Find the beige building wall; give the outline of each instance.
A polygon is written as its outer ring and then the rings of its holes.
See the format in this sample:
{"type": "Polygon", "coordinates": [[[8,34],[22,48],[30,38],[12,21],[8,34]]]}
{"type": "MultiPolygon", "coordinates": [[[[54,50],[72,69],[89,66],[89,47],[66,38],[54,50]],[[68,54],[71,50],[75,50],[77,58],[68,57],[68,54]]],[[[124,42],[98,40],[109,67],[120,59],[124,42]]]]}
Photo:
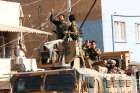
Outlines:
{"type": "MultiPolygon", "coordinates": [[[[23,25],[29,27],[37,29],[40,29],[48,32],[52,32],[53,34],[53,30],[55,26],[50,23],[48,19],[50,15],[51,10],[53,9],[54,11],[54,15],[56,15],[60,13],[64,13],[67,17],[67,10],[66,12],[67,6],[67,0],[6,0],[9,1],[20,2],[21,5],[23,10],[24,17],[22,19],[23,25]]],[[[56,39],[54,33],[53,37],[49,37],[49,39],[47,36],[34,34],[29,34],[24,37],[26,46],[27,48],[27,57],[33,57],[36,55],[32,54],[37,51],[33,49],[39,48],[39,45],[43,44],[41,43],[48,41],[46,40],[51,40],[56,39]]],[[[88,12],[88,11],[93,3],[93,0],[71,0],[72,2],[72,13],[75,15],[78,22],[82,22],[88,12]]],[[[101,19],[101,2],[102,1],[98,0],[97,1],[94,8],[92,10],[87,20],[91,20],[89,21],[101,19]]]]}

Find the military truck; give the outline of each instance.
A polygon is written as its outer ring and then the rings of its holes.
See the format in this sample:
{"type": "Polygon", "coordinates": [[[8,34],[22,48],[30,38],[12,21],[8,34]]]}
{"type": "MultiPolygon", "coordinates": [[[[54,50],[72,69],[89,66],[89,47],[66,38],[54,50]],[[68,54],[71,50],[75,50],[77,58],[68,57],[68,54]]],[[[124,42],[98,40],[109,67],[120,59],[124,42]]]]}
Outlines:
{"type": "MultiPolygon", "coordinates": [[[[125,70],[128,66],[130,60],[129,59],[129,52],[127,51],[119,51],[115,52],[108,52],[102,53],[101,57],[103,60],[112,59],[116,59],[120,58],[122,63],[121,68],[121,72],[114,73],[106,71],[106,67],[105,62],[101,60],[101,61],[94,63],[93,68],[90,68],[89,65],[88,60],[87,62],[81,52],[79,53],[80,55],[79,56],[70,54],[67,57],[69,58],[66,58],[64,63],[62,62],[51,62],[44,65],[40,63],[39,65],[38,63],[38,67],[40,67],[43,69],[36,70],[30,69],[29,71],[14,73],[12,73],[10,79],[9,83],[11,87],[12,93],[137,93],[136,80],[135,76],[131,75],[132,76],[125,74],[125,70]]],[[[70,47],[74,46],[70,43],[69,47],[70,47]]],[[[75,51],[70,51],[73,52],[75,51]]]]}

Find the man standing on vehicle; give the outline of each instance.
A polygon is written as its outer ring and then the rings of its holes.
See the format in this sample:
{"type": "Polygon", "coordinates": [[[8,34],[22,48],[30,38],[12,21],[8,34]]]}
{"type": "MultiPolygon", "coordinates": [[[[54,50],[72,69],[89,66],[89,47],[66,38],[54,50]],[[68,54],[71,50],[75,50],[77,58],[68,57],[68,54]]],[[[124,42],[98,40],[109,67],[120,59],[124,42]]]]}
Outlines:
{"type": "Polygon", "coordinates": [[[54,19],[53,15],[53,11],[51,12],[50,21],[56,26],[56,30],[57,38],[60,39],[64,39],[65,38],[65,34],[68,30],[68,24],[65,20],[65,18],[63,14],[60,14],[58,17],[58,19],[54,19]]]}
{"type": "Polygon", "coordinates": [[[75,16],[72,14],[69,16],[69,20],[71,23],[69,27],[69,29],[71,33],[71,35],[70,35],[73,40],[78,40],[79,36],[79,30],[78,25],[77,25],[75,16]]]}

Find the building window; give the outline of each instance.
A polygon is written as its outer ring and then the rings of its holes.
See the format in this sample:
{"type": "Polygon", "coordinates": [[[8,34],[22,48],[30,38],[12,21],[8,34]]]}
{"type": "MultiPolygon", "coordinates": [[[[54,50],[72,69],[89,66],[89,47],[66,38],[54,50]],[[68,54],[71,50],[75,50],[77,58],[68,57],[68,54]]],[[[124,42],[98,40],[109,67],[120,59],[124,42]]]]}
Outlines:
{"type": "Polygon", "coordinates": [[[115,29],[115,33],[114,34],[116,43],[117,42],[126,42],[126,33],[125,22],[116,21],[114,23],[115,29]]]}
{"type": "Polygon", "coordinates": [[[140,23],[138,24],[137,22],[135,26],[137,27],[135,27],[136,33],[136,42],[139,43],[140,43],[140,23]]]}

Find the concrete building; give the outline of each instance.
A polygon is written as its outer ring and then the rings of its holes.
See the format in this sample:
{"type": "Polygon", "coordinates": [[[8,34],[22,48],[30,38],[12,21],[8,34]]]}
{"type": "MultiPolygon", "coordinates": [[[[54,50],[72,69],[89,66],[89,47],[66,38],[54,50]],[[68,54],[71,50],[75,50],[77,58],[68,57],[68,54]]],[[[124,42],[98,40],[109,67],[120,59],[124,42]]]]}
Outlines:
{"type": "MultiPolygon", "coordinates": [[[[0,24],[0,59],[1,57],[4,58],[10,58],[12,56],[14,48],[15,48],[19,41],[20,40],[21,40],[25,43],[27,44],[25,45],[31,45],[29,44],[28,44],[32,39],[29,38],[31,37],[29,33],[36,33],[32,35],[36,36],[38,37],[36,39],[35,36],[33,40],[39,40],[38,38],[42,39],[42,37],[44,41],[44,37],[48,38],[48,33],[43,31],[31,28],[30,28],[23,26],[22,25],[22,21],[23,15],[22,8],[20,4],[21,3],[14,2],[4,1],[0,1],[0,21],[1,19],[0,24]],[[25,40],[24,38],[25,36],[25,40]]],[[[33,48],[29,46],[27,46],[27,49],[32,51],[28,52],[27,53],[27,57],[31,53],[33,53],[34,48],[33,48]]],[[[34,46],[34,42],[33,41],[32,46],[34,46]]]]}
{"type": "MultiPolygon", "coordinates": [[[[22,24],[25,26],[31,27],[32,28],[39,29],[43,30],[47,32],[54,32],[52,31],[56,28],[55,27],[52,23],[50,23],[49,19],[50,13],[53,8],[54,12],[54,15],[57,15],[61,13],[65,14],[65,15],[67,19],[68,8],[67,10],[68,4],[67,0],[48,0],[50,1],[44,0],[36,0],[38,1],[30,0],[5,0],[8,1],[18,2],[20,3],[23,10],[24,17],[23,15],[22,20],[22,24]]],[[[82,23],[82,22],[91,6],[93,2],[92,0],[88,0],[88,3],[87,0],[71,0],[72,12],[72,13],[76,15],[76,18],[79,24],[82,23]]],[[[25,41],[27,47],[31,47],[27,50],[30,50],[39,47],[39,45],[47,40],[46,37],[43,37],[43,38],[37,35],[32,35],[24,37],[25,41]]],[[[87,20],[96,20],[100,18],[101,18],[100,13],[101,13],[100,10],[101,10],[99,6],[99,8],[97,8],[100,3],[100,1],[98,0],[97,3],[99,3],[95,5],[96,8],[92,10],[87,20]],[[94,14],[94,15],[91,14],[95,13],[94,14]]],[[[49,37],[49,41],[50,40],[56,39],[54,33],[53,37],[49,37]]],[[[28,53],[28,56],[32,56],[32,53],[28,53]]],[[[87,25],[83,26],[86,27],[86,26],[87,25]]]]}
{"type": "MultiPolygon", "coordinates": [[[[83,35],[83,39],[85,40],[89,39],[90,40],[96,40],[97,42],[97,47],[101,48],[103,52],[104,50],[105,52],[116,51],[130,51],[130,61],[136,63],[134,62],[139,63],[140,61],[139,52],[140,44],[139,46],[140,41],[140,37],[139,30],[140,32],[139,26],[140,20],[139,22],[140,17],[139,11],[140,9],[138,0],[129,1],[127,0],[120,1],[122,0],[96,0],[95,6],[94,6],[85,23],[83,27],[82,26],[83,35]],[[133,7],[129,7],[133,5],[133,7]]],[[[24,13],[23,24],[30,27],[41,29],[43,29],[49,32],[51,32],[54,28],[50,22],[48,20],[49,14],[52,8],[56,14],[61,13],[65,13],[66,16],[67,14],[67,2],[70,0],[53,0],[49,1],[45,0],[40,0],[36,2],[33,0],[9,0],[12,1],[16,1],[21,3],[23,10],[24,13]]],[[[93,0],[71,0],[72,11],[76,16],[78,23],[81,24],[83,20],[88,12],[88,11],[94,2],[93,0]]]]}
{"type": "Polygon", "coordinates": [[[0,24],[1,28],[0,30],[0,47],[1,45],[0,50],[0,57],[4,57],[6,54],[6,56],[10,56],[10,51],[8,54],[7,52],[11,50],[9,50],[11,45],[12,44],[5,45],[7,46],[1,46],[3,45],[10,41],[11,40],[12,40],[17,37],[17,34],[15,34],[9,35],[12,33],[9,33],[1,32],[2,30],[3,32],[2,27],[3,25],[18,26],[20,25],[20,19],[19,21],[20,15],[20,10],[21,8],[20,3],[16,3],[3,1],[0,1],[0,21],[1,19],[0,24]]]}
{"type": "Polygon", "coordinates": [[[140,8],[138,2],[139,4],[139,0],[135,0],[131,1],[126,0],[120,1],[122,0],[101,0],[102,21],[101,24],[103,24],[99,27],[102,27],[102,31],[100,32],[103,34],[97,37],[103,37],[103,42],[102,44],[104,48],[102,49],[105,51],[122,51],[126,50],[130,51],[130,59],[131,63],[140,63],[139,50],[140,46],[139,41],[140,43],[140,33],[139,35],[140,29],[140,14],[139,12],[140,8]]]}

